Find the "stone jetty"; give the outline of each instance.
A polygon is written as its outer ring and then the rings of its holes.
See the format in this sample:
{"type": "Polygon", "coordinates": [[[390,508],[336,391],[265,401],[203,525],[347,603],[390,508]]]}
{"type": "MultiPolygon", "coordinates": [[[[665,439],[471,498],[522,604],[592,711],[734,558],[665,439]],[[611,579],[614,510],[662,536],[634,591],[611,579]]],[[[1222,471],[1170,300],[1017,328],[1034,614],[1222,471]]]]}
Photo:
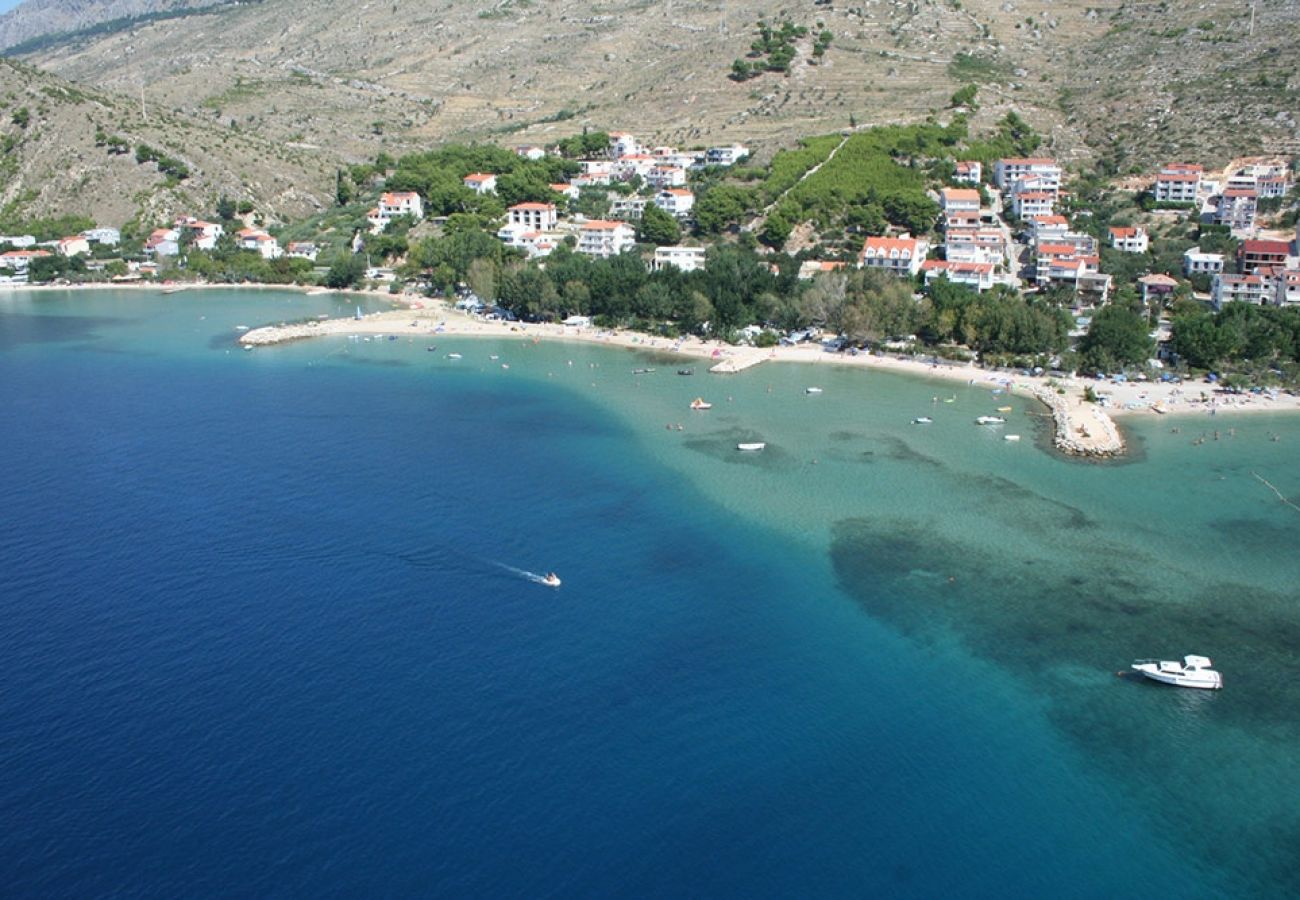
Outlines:
{"type": "Polygon", "coordinates": [[[1026,386],[1032,395],[1045,404],[1051,411],[1055,427],[1054,444],[1060,451],[1073,455],[1101,458],[1121,456],[1125,451],[1123,437],[1113,420],[1099,405],[1086,401],[1082,396],[1074,397],[1060,394],[1050,386],[1026,386]]]}

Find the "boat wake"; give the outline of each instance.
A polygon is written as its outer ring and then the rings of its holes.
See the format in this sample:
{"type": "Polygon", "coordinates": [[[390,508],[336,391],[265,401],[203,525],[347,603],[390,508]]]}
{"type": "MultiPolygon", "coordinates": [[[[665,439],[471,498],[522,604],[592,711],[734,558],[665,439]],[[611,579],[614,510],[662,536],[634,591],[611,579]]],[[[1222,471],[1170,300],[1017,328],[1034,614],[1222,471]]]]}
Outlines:
{"type": "Polygon", "coordinates": [[[505,571],[530,581],[547,586],[558,587],[560,582],[559,578],[553,573],[541,574],[511,566],[500,562],[492,562],[493,565],[505,571]]]}

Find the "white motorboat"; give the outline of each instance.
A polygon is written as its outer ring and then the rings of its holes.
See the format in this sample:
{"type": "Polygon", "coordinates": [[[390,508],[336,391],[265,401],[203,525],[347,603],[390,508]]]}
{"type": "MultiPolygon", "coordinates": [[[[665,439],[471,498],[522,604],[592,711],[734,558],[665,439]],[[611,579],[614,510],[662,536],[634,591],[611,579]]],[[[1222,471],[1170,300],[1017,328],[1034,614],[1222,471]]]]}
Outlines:
{"type": "Polygon", "coordinates": [[[1008,434],[1004,436],[1004,440],[1010,442],[1018,442],[1022,437],[1018,434],[1008,434]]]}
{"type": "Polygon", "coordinates": [[[987,415],[977,417],[976,423],[980,425],[997,425],[1005,423],[1005,418],[998,416],[988,416],[987,415]]]}
{"type": "Polygon", "coordinates": [[[1212,662],[1210,658],[1197,655],[1186,655],[1182,662],[1159,660],[1139,660],[1132,664],[1131,668],[1151,680],[1183,687],[1215,690],[1222,688],[1222,674],[1212,669],[1212,662]]]}
{"type": "Polygon", "coordinates": [[[809,387],[805,389],[806,394],[819,394],[823,392],[822,388],[813,386],[815,387],[809,387]]]}
{"type": "Polygon", "coordinates": [[[548,586],[557,588],[562,584],[561,580],[557,574],[553,572],[549,572],[544,578],[540,579],[540,583],[544,584],[548,586]]]}
{"type": "Polygon", "coordinates": [[[933,421],[932,418],[925,416],[921,416],[913,419],[911,423],[921,425],[932,424],[933,421]]]}
{"type": "Polygon", "coordinates": [[[453,360],[458,360],[462,358],[462,354],[458,353],[448,353],[446,358],[453,360]]]}
{"type": "Polygon", "coordinates": [[[690,408],[693,410],[706,410],[711,409],[713,404],[704,400],[700,397],[696,397],[690,404],[690,408]]]}
{"type": "Polygon", "coordinates": [[[736,448],[740,451],[762,451],[766,446],[764,442],[749,442],[747,443],[738,443],[736,448]]]}

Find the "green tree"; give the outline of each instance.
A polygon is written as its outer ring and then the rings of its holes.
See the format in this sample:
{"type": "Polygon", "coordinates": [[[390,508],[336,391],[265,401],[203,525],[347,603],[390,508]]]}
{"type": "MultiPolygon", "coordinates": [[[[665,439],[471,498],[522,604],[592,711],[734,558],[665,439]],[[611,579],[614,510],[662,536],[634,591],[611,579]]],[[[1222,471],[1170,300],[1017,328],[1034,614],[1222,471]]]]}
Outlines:
{"type": "Polygon", "coordinates": [[[966,84],[955,92],[950,99],[950,107],[964,107],[972,109],[977,109],[976,99],[978,88],[976,84],[966,84]]]}
{"type": "Polygon", "coordinates": [[[636,228],[638,242],[662,246],[677,244],[681,237],[681,227],[676,218],[653,203],[648,203],[636,228]]]}
{"type": "Polygon", "coordinates": [[[344,289],[358,286],[365,275],[366,265],[364,257],[359,254],[340,255],[330,267],[324,279],[324,283],[328,287],[336,289],[344,289]]]}
{"type": "Polygon", "coordinates": [[[1149,333],[1150,327],[1145,318],[1132,310],[1115,304],[1110,304],[1102,308],[1093,316],[1088,332],[1079,342],[1079,350],[1083,367],[1100,371],[1110,371],[1127,366],[1142,366],[1154,353],[1154,342],[1149,333]]]}
{"type": "Polygon", "coordinates": [[[710,189],[696,200],[694,210],[697,227],[703,234],[717,234],[738,223],[749,207],[751,194],[745,189],[729,185],[718,185],[710,189]]]}

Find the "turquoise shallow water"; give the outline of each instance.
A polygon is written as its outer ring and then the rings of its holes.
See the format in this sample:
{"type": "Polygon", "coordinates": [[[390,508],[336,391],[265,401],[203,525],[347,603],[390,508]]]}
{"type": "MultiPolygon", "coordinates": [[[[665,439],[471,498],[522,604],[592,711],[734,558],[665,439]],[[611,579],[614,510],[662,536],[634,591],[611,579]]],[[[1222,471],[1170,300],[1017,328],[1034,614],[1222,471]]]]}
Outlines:
{"type": "Polygon", "coordinates": [[[190,292],[169,297],[123,293],[5,297],[0,312],[4,447],[0,452],[0,608],[3,612],[0,875],[18,894],[304,892],[820,894],[1044,894],[1119,896],[1164,889],[1194,896],[1295,894],[1300,838],[1297,689],[1291,685],[1300,620],[1293,548],[1297,517],[1251,474],[1296,497],[1298,421],[1273,417],[1218,418],[1219,439],[1193,445],[1209,420],[1142,420],[1129,426],[1139,452],[1126,465],[1085,465],[1051,455],[1033,405],[967,386],[810,365],[760,367],[735,377],[673,375],[677,362],[590,346],[478,340],[319,341],[241,353],[233,326],[349,311],[353,301],[272,293],[190,292]],[[1135,683],[1113,675],[1136,656],[1209,653],[1228,685],[1213,696],[1135,683]],[[1004,402],[1019,444],[972,423],[1004,402]],[[509,569],[560,570],[566,585],[550,593],[509,569]],[[766,440],[763,455],[737,454],[739,440],[766,440]],[[705,414],[686,408],[700,394],[716,404],[705,414]]]}

